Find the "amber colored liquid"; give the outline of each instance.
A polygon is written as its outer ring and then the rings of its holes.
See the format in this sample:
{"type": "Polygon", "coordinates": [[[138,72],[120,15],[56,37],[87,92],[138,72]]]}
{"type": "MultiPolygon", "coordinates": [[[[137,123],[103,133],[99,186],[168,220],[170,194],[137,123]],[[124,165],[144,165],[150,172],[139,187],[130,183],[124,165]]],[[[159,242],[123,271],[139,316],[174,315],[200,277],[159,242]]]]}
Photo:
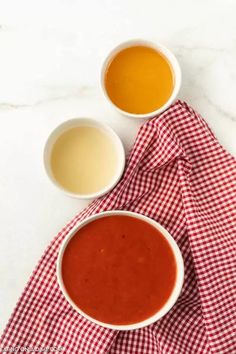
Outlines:
{"type": "Polygon", "coordinates": [[[129,113],[142,114],[153,112],[158,109],[166,103],[172,94],[174,84],[174,80],[171,67],[168,61],[162,54],[150,47],[144,46],[133,46],[120,51],[113,59],[109,65],[105,77],[105,85],[107,93],[113,103],[119,108],[129,113]]]}

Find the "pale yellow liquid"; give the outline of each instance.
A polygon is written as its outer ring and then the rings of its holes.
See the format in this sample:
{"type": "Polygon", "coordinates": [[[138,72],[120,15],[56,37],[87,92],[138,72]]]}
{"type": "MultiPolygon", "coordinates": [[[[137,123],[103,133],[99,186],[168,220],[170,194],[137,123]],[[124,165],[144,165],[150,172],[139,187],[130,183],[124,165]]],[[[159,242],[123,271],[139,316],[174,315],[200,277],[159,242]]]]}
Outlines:
{"type": "Polygon", "coordinates": [[[112,180],[117,170],[118,158],[116,147],[110,137],[103,131],[97,128],[84,126],[70,129],[61,135],[54,144],[51,155],[51,166],[54,177],[59,184],[65,189],[70,192],[80,194],[89,194],[98,192],[109,184],[112,180]]]}

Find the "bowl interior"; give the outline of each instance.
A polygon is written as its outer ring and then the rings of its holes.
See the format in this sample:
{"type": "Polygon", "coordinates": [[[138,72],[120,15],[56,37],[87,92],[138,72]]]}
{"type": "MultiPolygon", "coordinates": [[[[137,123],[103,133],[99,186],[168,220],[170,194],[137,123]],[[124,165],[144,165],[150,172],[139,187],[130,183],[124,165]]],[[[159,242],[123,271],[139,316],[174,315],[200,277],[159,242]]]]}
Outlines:
{"type": "Polygon", "coordinates": [[[46,143],[44,150],[44,164],[46,172],[48,176],[52,183],[66,194],[72,197],[83,199],[89,199],[96,198],[105,194],[113,188],[119,180],[122,175],[124,169],[125,163],[125,153],[123,145],[120,139],[116,133],[107,125],[93,119],[87,118],[76,118],[67,121],[58,126],[50,135],[46,143]],[[107,135],[109,136],[117,152],[117,166],[116,171],[114,175],[109,184],[102,189],[95,193],[87,194],[81,194],[73,193],[65,189],[57,180],[54,176],[51,166],[51,155],[53,147],[58,138],[65,132],[73,128],[82,126],[99,128],[107,135]]]}
{"type": "Polygon", "coordinates": [[[181,82],[181,70],[178,62],[176,58],[172,52],[166,47],[161,44],[145,40],[139,39],[134,39],[122,43],[117,46],[109,53],[104,62],[102,67],[101,74],[101,84],[102,90],[106,98],[114,108],[124,115],[129,117],[138,118],[151,118],[163,112],[173,103],[177,96],[180,88],[181,82]],[[121,51],[126,48],[132,47],[133,46],[141,45],[150,47],[161,53],[167,60],[170,66],[172,73],[174,81],[174,85],[172,93],[170,97],[164,105],[158,109],[154,111],[143,114],[138,114],[127,112],[121,109],[116,105],[112,101],[107,93],[105,82],[105,78],[107,69],[109,65],[115,56],[121,51]]]}
{"type": "Polygon", "coordinates": [[[89,217],[74,227],[69,233],[63,242],[59,252],[57,263],[57,276],[59,285],[64,295],[67,300],[76,311],[89,320],[101,326],[112,329],[117,330],[131,330],[141,328],[151,324],[155,322],[161,318],[172,308],[176,301],[181,291],[183,283],[184,275],[184,266],[182,256],[180,251],[176,243],[172,237],[160,224],[153,220],[143,215],[131,212],[125,211],[114,210],[114,211],[103,212],[89,217]],[[177,273],[175,285],[173,290],[170,296],[167,301],[161,309],[152,316],[143,321],[137,323],[126,325],[115,325],[99,321],[91,317],[82,311],[72,300],[68,294],[63,282],[63,280],[61,272],[61,268],[63,255],[68,243],[78,230],[84,226],[92,221],[109,215],[125,215],[140,219],[147,222],[159,230],[166,239],[171,247],[175,257],[177,269],[177,273]]]}

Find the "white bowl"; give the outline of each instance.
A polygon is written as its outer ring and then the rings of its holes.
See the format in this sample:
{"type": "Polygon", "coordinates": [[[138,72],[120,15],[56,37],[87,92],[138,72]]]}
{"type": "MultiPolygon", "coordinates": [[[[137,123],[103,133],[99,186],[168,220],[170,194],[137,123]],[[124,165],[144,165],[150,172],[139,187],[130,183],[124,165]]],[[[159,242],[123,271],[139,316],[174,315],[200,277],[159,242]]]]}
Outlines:
{"type": "Polygon", "coordinates": [[[167,48],[161,44],[141,39],[133,39],[122,43],[117,46],[109,53],[104,62],[102,67],[101,74],[101,87],[104,94],[107,99],[110,103],[117,111],[126,116],[134,118],[151,118],[158,115],[164,111],[171,106],[171,105],[175,100],[179,92],[181,84],[181,70],[178,62],[176,58],[172,52],[167,48]],[[170,65],[172,72],[174,80],[174,87],[171,95],[167,102],[163,106],[156,110],[145,114],[136,114],[127,112],[121,109],[114,104],[107,93],[105,85],[105,77],[107,69],[112,60],[116,55],[118,53],[122,50],[133,46],[137,46],[141,45],[150,47],[161,53],[168,61],[170,65]]]}
{"type": "Polygon", "coordinates": [[[76,225],[68,234],[64,240],[61,246],[58,257],[57,262],[57,277],[60,288],[66,299],[70,304],[76,311],[87,319],[103,327],[115,330],[132,330],[141,328],[149,325],[155,322],[160,319],[173,307],[179,296],[182,288],[184,277],[184,265],[182,256],[180,251],[176,243],[172,237],[167,230],[163,228],[160,224],[153,220],[147,217],[137,213],[126,211],[113,210],[113,211],[102,212],[98,214],[89,217],[84,220],[76,225]],[[115,325],[99,321],[91,317],[82,311],[72,300],[68,294],[65,288],[62,277],[61,268],[62,260],[64,252],[70,239],[74,236],[77,231],[87,224],[95,220],[110,215],[124,215],[133,217],[145,221],[159,230],[168,242],[174,254],[176,262],[177,269],[177,273],[175,285],[173,290],[169,298],[163,307],[157,312],[152,316],[143,321],[137,323],[126,325],[115,325]]]}
{"type": "Polygon", "coordinates": [[[125,165],[125,153],[123,145],[118,135],[107,125],[96,120],[88,118],[77,118],[66,121],[54,129],[48,138],[44,150],[44,164],[46,172],[49,178],[54,185],[66,194],[71,197],[82,199],[91,199],[99,197],[105,194],[111,190],[117,184],[121,177],[123,173],[125,165]],[[109,135],[117,151],[118,160],[117,165],[116,173],[113,178],[107,186],[95,193],[87,194],[79,194],[68,191],[60,185],[53,175],[51,167],[51,154],[53,146],[57,139],[66,131],[72,128],[82,126],[88,126],[97,128],[102,129],[105,133],[109,135]]]}

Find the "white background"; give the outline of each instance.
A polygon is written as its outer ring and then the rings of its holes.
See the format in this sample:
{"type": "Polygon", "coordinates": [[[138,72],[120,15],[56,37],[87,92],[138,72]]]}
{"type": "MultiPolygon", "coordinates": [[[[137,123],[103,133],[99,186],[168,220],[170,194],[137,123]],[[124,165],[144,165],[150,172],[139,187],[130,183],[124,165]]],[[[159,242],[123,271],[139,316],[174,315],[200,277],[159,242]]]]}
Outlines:
{"type": "Polygon", "coordinates": [[[224,147],[232,154],[236,154],[236,1],[231,0],[51,0],[0,0],[0,214],[0,332],[3,329],[31,273],[45,248],[53,237],[86,203],[66,197],[52,186],[45,175],[42,162],[42,153],[45,140],[52,129],[61,122],[69,118],[84,116],[100,119],[111,125],[121,137],[127,149],[131,146],[140,123],[123,117],[113,111],[102,95],[99,88],[99,76],[102,60],[110,49],[121,41],[139,37],[161,42],[174,51],[181,64],[183,75],[183,84],[179,97],[189,103],[203,115],[224,147]]]}

